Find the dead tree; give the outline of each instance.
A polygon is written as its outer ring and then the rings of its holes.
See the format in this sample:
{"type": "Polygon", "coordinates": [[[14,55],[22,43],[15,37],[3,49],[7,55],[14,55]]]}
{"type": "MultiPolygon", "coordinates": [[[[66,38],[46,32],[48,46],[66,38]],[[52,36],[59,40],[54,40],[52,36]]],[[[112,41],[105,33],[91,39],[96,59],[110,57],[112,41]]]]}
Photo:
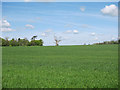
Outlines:
{"type": "Polygon", "coordinates": [[[62,37],[56,38],[58,37],[54,36],[54,41],[55,39],[56,46],[59,46],[59,42],[62,40],[60,38],[62,37]]]}

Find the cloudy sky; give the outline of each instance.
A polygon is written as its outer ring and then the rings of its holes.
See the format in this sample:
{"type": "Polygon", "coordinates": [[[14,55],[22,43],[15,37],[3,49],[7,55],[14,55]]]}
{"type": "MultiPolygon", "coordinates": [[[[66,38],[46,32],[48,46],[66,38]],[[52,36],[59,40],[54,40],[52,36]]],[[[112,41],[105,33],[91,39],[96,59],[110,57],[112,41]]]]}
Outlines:
{"type": "Polygon", "coordinates": [[[47,3],[41,2],[29,2],[31,0],[23,0],[28,2],[4,2],[2,4],[2,13],[3,19],[1,20],[2,24],[2,38],[9,37],[9,39],[14,38],[27,38],[30,40],[32,36],[37,35],[37,39],[41,39],[40,38],[44,40],[44,45],[54,45],[54,36],[57,36],[57,38],[62,40],[59,45],[80,45],[86,43],[86,44],[99,42],[111,40],[116,40],[118,36],[118,3],[116,2],[88,2],[51,2],[47,3]]]}

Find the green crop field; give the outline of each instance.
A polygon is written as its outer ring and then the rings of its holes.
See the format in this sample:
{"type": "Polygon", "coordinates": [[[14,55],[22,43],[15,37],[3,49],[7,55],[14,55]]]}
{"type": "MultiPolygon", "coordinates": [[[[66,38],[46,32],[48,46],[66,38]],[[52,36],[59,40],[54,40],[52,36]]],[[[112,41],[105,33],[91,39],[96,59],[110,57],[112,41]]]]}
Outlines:
{"type": "Polygon", "coordinates": [[[118,45],[87,45],[85,46],[61,46],[57,47],[51,46],[22,47],[2,47],[3,52],[2,55],[2,61],[3,65],[2,72],[3,77],[2,80],[3,88],[117,88],[118,86],[118,45]]]}

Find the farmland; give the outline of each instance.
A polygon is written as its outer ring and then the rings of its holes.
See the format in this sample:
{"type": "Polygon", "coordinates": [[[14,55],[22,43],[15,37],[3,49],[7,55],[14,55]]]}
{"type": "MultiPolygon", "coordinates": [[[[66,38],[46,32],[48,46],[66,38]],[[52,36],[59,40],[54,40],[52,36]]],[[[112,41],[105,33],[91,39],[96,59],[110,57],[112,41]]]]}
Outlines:
{"type": "Polygon", "coordinates": [[[3,88],[117,88],[118,86],[118,46],[116,45],[83,45],[80,46],[61,46],[57,47],[51,46],[41,46],[21,47],[2,47],[3,52],[2,55],[2,61],[3,65],[2,72],[3,77],[2,80],[3,88]]]}

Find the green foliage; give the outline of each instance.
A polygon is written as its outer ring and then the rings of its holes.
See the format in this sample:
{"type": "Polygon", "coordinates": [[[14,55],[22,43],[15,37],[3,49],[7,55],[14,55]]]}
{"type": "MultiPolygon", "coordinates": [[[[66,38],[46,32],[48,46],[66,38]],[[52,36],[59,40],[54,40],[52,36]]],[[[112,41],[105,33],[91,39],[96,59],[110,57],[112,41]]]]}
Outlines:
{"type": "Polygon", "coordinates": [[[117,88],[118,86],[118,45],[85,45],[83,46],[64,46],[54,47],[50,46],[46,47],[47,46],[39,47],[35,46],[29,47],[2,47],[3,53],[2,61],[3,65],[2,76],[2,84],[3,88],[117,88]]]}
{"type": "Polygon", "coordinates": [[[2,38],[0,38],[0,46],[2,46],[2,38]]]}
{"type": "Polygon", "coordinates": [[[108,44],[119,44],[120,40],[120,39],[116,41],[105,41],[101,43],[95,43],[95,45],[99,45],[108,44]]]}
{"type": "Polygon", "coordinates": [[[2,39],[2,46],[9,46],[9,40],[8,39],[4,40],[6,39],[2,39]]]}
{"type": "Polygon", "coordinates": [[[6,39],[6,40],[2,38],[0,38],[0,47],[1,45],[4,46],[43,46],[43,40],[42,39],[38,40],[35,40],[36,36],[33,36],[33,40],[31,41],[27,40],[27,38],[22,39],[18,38],[18,40],[15,40],[14,38],[11,40],[6,39]],[[1,39],[2,39],[2,40],[1,41],[1,39]]]}
{"type": "Polygon", "coordinates": [[[18,41],[18,45],[21,46],[28,46],[29,42],[26,38],[24,39],[20,39],[19,37],[18,41]]]}
{"type": "Polygon", "coordinates": [[[43,42],[41,38],[40,40],[33,40],[30,42],[29,42],[28,46],[43,46],[43,42]]]}
{"type": "Polygon", "coordinates": [[[10,44],[8,45],[14,46],[18,46],[18,44],[17,40],[14,40],[14,38],[8,42],[10,42],[10,44]]]}
{"type": "Polygon", "coordinates": [[[35,40],[37,37],[38,36],[33,36],[31,39],[31,41],[35,40]]]}

